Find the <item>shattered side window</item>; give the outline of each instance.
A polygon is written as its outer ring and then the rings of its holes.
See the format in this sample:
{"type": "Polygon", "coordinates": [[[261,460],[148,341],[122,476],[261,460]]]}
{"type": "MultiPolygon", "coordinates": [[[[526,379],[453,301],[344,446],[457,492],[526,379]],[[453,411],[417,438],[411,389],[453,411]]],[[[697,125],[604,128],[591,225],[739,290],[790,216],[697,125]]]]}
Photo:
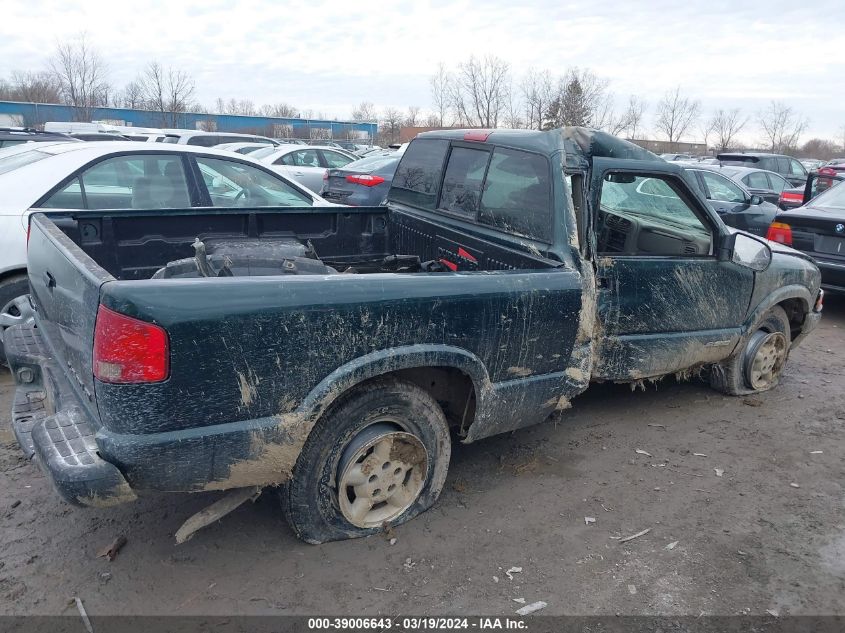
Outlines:
{"type": "Polygon", "coordinates": [[[638,254],[648,255],[706,255],[711,252],[712,233],[682,195],[675,183],[663,177],[625,173],[612,173],[606,175],[602,183],[599,213],[597,219],[597,245],[600,253],[638,254]]]}
{"type": "Polygon", "coordinates": [[[436,206],[442,174],[443,164],[449,145],[448,140],[418,139],[411,143],[402,158],[392,181],[392,185],[389,195],[389,199],[402,203],[431,210],[436,206]]]}

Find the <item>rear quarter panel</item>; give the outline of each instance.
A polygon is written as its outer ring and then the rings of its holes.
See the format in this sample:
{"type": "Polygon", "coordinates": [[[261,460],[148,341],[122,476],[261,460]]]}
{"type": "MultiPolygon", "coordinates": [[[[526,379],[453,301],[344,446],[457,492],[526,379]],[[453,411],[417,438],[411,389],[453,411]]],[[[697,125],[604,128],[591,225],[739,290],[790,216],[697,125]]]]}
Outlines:
{"type": "Polygon", "coordinates": [[[97,401],[104,424],[114,432],[151,433],[282,415],[295,409],[316,385],[341,366],[366,355],[412,345],[445,345],[464,350],[478,359],[489,383],[505,382],[564,371],[569,365],[581,308],[581,278],[577,272],[561,268],[545,271],[305,276],[280,278],[124,281],[104,285],[102,303],[118,311],[163,325],[171,337],[171,377],[165,382],[148,386],[97,384],[97,401]]]}

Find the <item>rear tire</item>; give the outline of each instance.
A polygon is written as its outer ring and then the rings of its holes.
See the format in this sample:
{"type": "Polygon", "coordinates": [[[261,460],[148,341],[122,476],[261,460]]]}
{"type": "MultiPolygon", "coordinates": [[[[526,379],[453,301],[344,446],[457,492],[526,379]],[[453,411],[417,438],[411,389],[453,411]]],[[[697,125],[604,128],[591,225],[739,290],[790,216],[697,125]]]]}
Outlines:
{"type": "Polygon", "coordinates": [[[766,391],[777,385],[788,357],[791,341],[790,323],[785,311],[779,306],[774,306],[767,312],[754,328],[744,337],[735,353],[724,361],[713,366],[710,381],[713,388],[729,395],[746,395],[766,391]]]}
{"type": "Polygon", "coordinates": [[[20,299],[25,299],[29,292],[28,277],[24,274],[9,277],[0,282],[0,365],[7,366],[6,356],[3,347],[3,334],[8,327],[20,323],[26,322],[31,316],[31,311],[27,303],[23,303],[20,299]]]}
{"type": "Polygon", "coordinates": [[[379,379],[355,389],[334,405],[318,422],[310,434],[297,461],[290,481],[282,492],[282,503],[288,522],[299,538],[312,544],[371,535],[382,530],[384,524],[397,525],[406,522],[432,506],[438,498],[446,479],[451,450],[451,443],[447,421],[437,402],[426,392],[414,384],[393,379],[379,379]]]}

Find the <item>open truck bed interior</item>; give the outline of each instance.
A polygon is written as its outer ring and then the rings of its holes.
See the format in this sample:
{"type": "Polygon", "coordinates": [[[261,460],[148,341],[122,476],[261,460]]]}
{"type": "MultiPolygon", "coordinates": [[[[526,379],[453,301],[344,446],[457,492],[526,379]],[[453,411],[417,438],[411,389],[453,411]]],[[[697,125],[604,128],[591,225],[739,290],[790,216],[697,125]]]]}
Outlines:
{"type": "Polygon", "coordinates": [[[430,272],[541,269],[554,267],[557,263],[527,250],[512,236],[506,239],[468,234],[465,227],[449,229],[441,216],[429,220],[424,215],[399,212],[382,207],[357,208],[173,211],[166,214],[124,211],[102,212],[69,211],[66,215],[51,217],[52,221],[95,262],[113,277],[120,280],[167,278],[394,272],[430,272]]]}

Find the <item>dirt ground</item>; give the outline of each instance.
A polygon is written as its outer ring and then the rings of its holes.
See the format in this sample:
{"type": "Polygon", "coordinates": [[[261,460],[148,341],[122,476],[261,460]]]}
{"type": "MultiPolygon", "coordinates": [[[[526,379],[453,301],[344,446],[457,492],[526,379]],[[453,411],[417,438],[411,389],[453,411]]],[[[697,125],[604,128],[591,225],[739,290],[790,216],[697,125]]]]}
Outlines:
{"type": "Polygon", "coordinates": [[[272,490],[177,547],[172,537],[182,522],[215,495],[150,495],[133,504],[105,510],[77,509],[63,503],[36,466],[23,460],[9,428],[11,381],[6,375],[0,381],[0,614],[65,614],[68,596],[82,597],[89,614],[458,614],[514,614],[518,598],[549,603],[543,614],[766,614],[844,614],[845,606],[845,298],[829,297],[820,329],[793,353],[779,388],[755,398],[727,398],[698,383],[663,382],[642,392],[618,385],[595,385],[557,421],[468,445],[455,445],[447,485],[437,506],[414,521],[395,530],[396,544],[380,536],[313,547],[296,540],[284,522],[272,490]],[[98,551],[122,533],[129,539],[113,563],[97,556],[98,551]],[[648,529],[649,533],[624,543],[617,539],[648,529]]]}

